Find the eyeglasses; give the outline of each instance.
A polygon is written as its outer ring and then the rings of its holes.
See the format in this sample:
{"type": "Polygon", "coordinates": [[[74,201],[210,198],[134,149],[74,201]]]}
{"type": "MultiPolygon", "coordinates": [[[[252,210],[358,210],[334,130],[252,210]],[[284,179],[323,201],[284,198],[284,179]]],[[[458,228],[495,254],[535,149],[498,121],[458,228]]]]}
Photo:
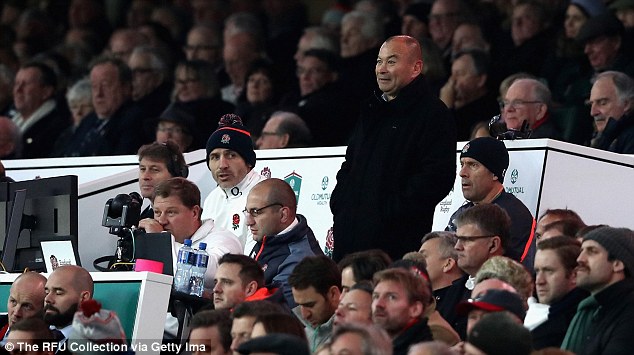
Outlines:
{"type": "Polygon", "coordinates": [[[250,209],[250,210],[246,208],[242,211],[245,215],[246,216],[247,214],[250,215],[255,218],[262,214],[264,209],[274,206],[282,206],[283,208],[283,204],[279,203],[273,203],[260,208],[254,208],[250,209]]]}
{"type": "Polygon", "coordinates": [[[498,101],[500,109],[503,109],[508,106],[512,107],[514,109],[518,109],[516,108],[522,107],[528,104],[541,104],[544,102],[540,101],[529,101],[517,99],[518,100],[513,100],[509,102],[508,100],[502,100],[498,101]]]}
{"type": "Polygon", "coordinates": [[[197,51],[208,50],[212,50],[220,48],[219,46],[203,45],[186,45],[182,48],[186,51],[197,51]]]}
{"type": "Polygon", "coordinates": [[[460,242],[465,243],[477,240],[479,239],[488,238],[494,237],[496,235],[491,235],[471,236],[462,236],[456,235],[457,240],[460,242]]]}

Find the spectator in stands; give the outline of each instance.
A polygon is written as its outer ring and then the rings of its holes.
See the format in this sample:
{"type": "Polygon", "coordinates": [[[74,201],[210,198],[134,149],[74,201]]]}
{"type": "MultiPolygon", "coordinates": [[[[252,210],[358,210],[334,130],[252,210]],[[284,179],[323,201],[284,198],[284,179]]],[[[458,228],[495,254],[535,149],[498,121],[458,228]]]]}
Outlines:
{"type": "Polygon", "coordinates": [[[223,48],[223,59],[225,68],[230,79],[230,84],[221,88],[222,99],[235,105],[238,98],[244,89],[247,71],[256,60],[262,58],[262,50],[256,35],[248,32],[241,32],[233,35],[226,39],[223,48]]]}
{"type": "Polygon", "coordinates": [[[237,235],[244,249],[244,254],[249,254],[252,250],[255,243],[246,223],[246,219],[243,213],[249,193],[254,186],[265,178],[253,169],[256,163],[256,157],[249,132],[244,127],[239,116],[230,114],[222,116],[218,129],[210,136],[206,146],[206,160],[213,179],[218,186],[205,198],[202,219],[213,219],[216,223],[237,235]]]}
{"type": "Polygon", "coordinates": [[[216,29],[207,25],[196,25],[191,28],[187,34],[186,43],[183,48],[188,61],[192,61],[199,60],[208,62],[214,70],[219,69],[222,64],[222,38],[220,32],[216,29]]]}
{"type": "Polygon", "coordinates": [[[351,132],[356,122],[352,115],[347,96],[341,95],[342,89],[339,79],[339,59],[337,55],[328,51],[316,49],[312,49],[305,52],[303,57],[297,65],[297,72],[299,91],[285,96],[280,104],[283,109],[297,113],[306,123],[311,131],[314,146],[333,146],[346,145],[351,132]],[[337,126],[336,131],[331,128],[337,126]]]}
{"type": "Polygon", "coordinates": [[[559,129],[550,118],[551,93],[547,86],[535,79],[520,79],[513,82],[508,89],[503,99],[500,104],[502,111],[502,117],[505,122],[508,129],[519,130],[528,129],[532,131],[530,138],[542,138],[561,139],[561,133],[559,129]]]}
{"type": "Polygon", "coordinates": [[[364,281],[372,282],[375,273],[388,267],[392,262],[391,258],[383,251],[379,249],[371,249],[348,254],[338,263],[338,267],[341,273],[342,283],[342,296],[346,294],[355,284],[364,281]]]}
{"type": "Polygon", "coordinates": [[[347,324],[336,329],[332,337],[332,342],[330,346],[330,354],[349,354],[372,355],[376,354],[389,355],[393,355],[392,341],[386,331],[379,327],[370,325],[347,324]]]}
{"type": "Polygon", "coordinates": [[[19,129],[15,123],[8,117],[0,116],[0,159],[13,159],[21,157],[21,147],[22,143],[19,129]]]}
{"type": "Polygon", "coordinates": [[[218,268],[214,280],[215,284],[213,288],[213,299],[215,309],[225,308],[231,309],[244,302],[263,300],[268,300],[285,307],[288,307],[283,297],[282,290],[278,285],[265,286],[264,273],[262,269],[255,260],[242,254],[225,254],[218,260],[218,268]]]}
{"type": "Polygon", "coordinates": [[[367,101],[348,147],[346,158],[337,174],[337,182],[330,201],[334,219],[334,259],[339,260],[348,253],[361,250],[380,248],[387,252],[393,259],[401,258],[406,252],[418,250],[420,240],[411,231],[415,229],[424,232],[430,231],[434,207],[451,190],[455,172],[455,128],[446,106],[431,93],[421,73],[423,66],[420,46],[414,38],[407,36],[395,36],[388,39],[381,47],[376,64],[375,74],[381,91],[367,101]],[[386,235],[401,235],[400,243],[393,243],[386,235]],[[395,130],[393,136],[383,133],[395,130]],[[393,181],[401,181],[394,186],[393,181]]]}
{"type": "Polygon", "coordinates": [[[588,103],[591,107],[591,113],[595,122],[597,134],[593,141],[592,146],[601,149],[623,154],[634,154],[634,79],[623,73],[614,71],[607,71],[597,75],[591,91],[588,103]]]}
{"type": "Polygon", "coordinates": [[[455,304],[445,302],[445,297],[451,285],[461,279],[465,273],[457,265],[458,256],[457,252],[454,248],[457,242],[455,234],[451,232],[430,232],[423,237],[421,247],[419,251],[424,258],[431,285],[436,302],[436,308],[441,314],[447,314],[454,311],[446,307],[453,307],[455,304]]]}
{"type": "Polygon", "coordinates": [[[251,338],[259,337],[275,333],[280,334],[290,334],[307,341],[303,325],[294,315],[283,313],[274,313],[272,314],[265,314],[257,317],[253,326],[251,338]]]}
{"type": "Polygon", "coordinates": [[[246,223],[250,230],[256,243],[249,255],[255,259],[264,268],[265,284],[277,283],[282,289],[287,302],[293,309],[295,303],[288,279],[296,265],[307,256],[324,255],[318,243],[304,216],[296,214],[297,204],[296,196],[289,184],[282,180],[274,178],[270,178],[256,184],[248,195],[244,212],[246,223]]]}
{"type": "Polygon", "coordinates": [[[623,43],[623,38],[624,26],[610,11],[606,13],[592,18],[585,22],[579,31],[576,40],[584,45],[584,51],[595,73],[610,70],[620,71],[631,76],[634,72],[634,65],[626,53],[625,49],[627,44],[623,43]]]}
{"type": "Polygon", "coordinates": [[[293,309],[293,313],[304,323],[307,337],[312,353],[331,337],[335,312],[340,298],[341,276],[335,262],[326,256],[308,256],[298,263],[288,279],[288,283],[292,287],[293,299],[298,306],[293,309]]]}
{"type": "Polygon", "coordinates": [[[478,204],[493,203],[504,209],[511,219],[511,233],[510,238],[505,246],[504,255],[523,263],[527,268],[532,269],[535,250],[535,242],[533,232],[533,226],[534,220],[530,212],[523,203],[512,194],[505,191],[503,186],[504,178],[509,162],[509,155],[503,142],[490,137],[476,138],[465,145],[460,155],[461,168],[459,174],[462,180],[462,193],[468,202],[464,204],[451,216],[446,230],[456,231],[455,219],[467,210],[478,204]]]}
{"type": "Polygon", "coordinates": [[[173,142],[160,143],[156,142],[151,144],[142,146],[139,150],[137,154],[139,158],[139,185],[141,196],[150,200],[150,204],[140,215],[141,220],[147,218],[154,219],[154,212],[152,208],[152,199],[156,186],[160,183],[174,177],[181,177],[186,178],[188,175],[188,167],[182,154],[173,142]]]}
{"type": "Polygon", "coordinates": [[[428,321],[425,315],[425,309],[426,299],[431,298],[430,291],[419,278],[423,278],[407,270],[399,268],[391,268],[378,272],[374,277],[374,285],[372,308],[372,317],[374,324],[386,331],[392,340],[394,354],[406,354],[409,346],[420,342],[433,340],[432,334],[427,323],[428,321]]]}
{"type": "Polygon", "coordinates": [[[266,122],[256,142],[257,149],[267,149],[296,148],[307,147],[311,145],[312,139],[311,133],[306,123],[301,117],[294,113],[285,111],[275,111],[266,122]]]}
{"type": "Polygon", "coordinates": [[[15,76],[15,72],[8,67],[8,66],[4,64],[0,64],[0,115],[8,115],[13,105],[13,89],[15,76]]]}
{"type": "Polygon", "coordinates": [[[468,320],[467,331],[470,335],[472,330],[486,314],[498,312],[503,312],[509,315],[516,324],[522,325],[526,312],[520,296],[516,293],[505,290],[495,289],[490,289],[482,293],[474,296],[468,300],[461,303],[456,307],[458,315],[468,315],[468,320]]]}
{"type": "Polygon", "coordinates": [[[232,354],[231,343],[231,328],[232,324],[230,311],[226,310],[206,310],[198,313],[191,319],[190,327],[190,331],[188,343],[193,346],[204,346],[205,350],[220,355],[228,355],[232,354]]]}
{"type": "Polygon", "coordinates": [[[303,57],[305,52],[311,49],[320,49],[335,53],[339,53],[339,44],[335,36],[329,31],[325,27],[314,26],[305,28],[303,34],[298,43],[296,52],[294,58],[297,64],[303,57]]]}
{"type": "Polygon", "coordinates": [[[54,350],[49,344],[54,341],[53,335],[47,324],[40,318],[26,318],[14,324],[12,331],[7,336],[7,341],[15,345],[15,347],[10,347],[11,351],[6,352],[12,355],[26,353],[30,353],[50,355],[56,354],[54,350]],[[38,349],[38,351],[25,351],[28,349],[38,349]]]}
{"type": "Polygon", "coordinates": [[[1,347],[6,344],[8,334],[13,331],[12,327],[18,322],[25,319],[36,318],[43,318],[44,312],[45,285],[47,281],[46,277],[36,272],[27,272],[18,276],[11,285],[7,302],[7,314],[6,319],[7,323],[0,329],[1,347]]]}
{"type": "Polygon", "coordinates": [[[412,3],[406,7],[405,11],[402,17],[403,18],[401,26],[401,34],[410,36],[420,40],[422,38],[429,37],[429,31],[428,27],[429,19],[429,13],[431,9],[431,5],[428,3],[412,3]]]}
{"type": "Polygon", "coordinates": [[[557,221],[565,220],[569,220],[576,224],[585,226],[585,224],[579,215],[574,211],[570,209],[548,209],[538,218],[535,230],[535,238],[540,239],[545,230],[546,226],[557,221]]]}
{"type": "Polygon", "coordinates": [[[333,324],[336,327],[346,324],[354,323],[357,324],[372,324],[372,299],[373,287],[370,281],[365,280],[355,283],[345,294],[342,293],[341,299],[337,308],[333,324]]]}
{"type": "Polygon", "coordinates": [[[101,57],[92,62],[90,76],[94,111],[86,117],[76,129],[63,156],[88,156],[111,155],[134,154],[142,144],[147,143],[142,134],[142,113],[138,107],[132,104],[131,100],[132,86],[132,74],[128,66],[122,60],[105,57],[101,57]]]}
{"type": "Polygon", "coordinates": [[[451,44],[454,32],[460,23],[469,16],[469,12],[465,3],[461,0],[435,0],[432,5],[429,15],[429,32],[433,41],[442,52],[445,60],[446,66],[449,69],[451,50],[451,44]]]}
{"type": "Polygon", "coordinates": [[[634,3],[630,0],[618,0],[620,1],[615,1],[610,4],[609,8],[614,11],[617,17],[623,24],[627,34],[628,30],[631,39],[631,31],[634,26],[634,3]]]}
{"type": "Polygon", "coordinates": [[[62,132],[71,123],[65,103],[59,102],[55,99],[57,80],[55,72],[47,65],[37,62],[33,62],[22,66],[16,75],[13,90],[13,96],[16,112],[12,119],[19,129],[22,137],[22,158],[44,158],[50,155],[56,139],[62,132]]]}
{"type": "Polygon", "coordinates": [[[520,324],[507,312],[493,312],[495,313],[485,315],[473,328],[465,344],[464,349],[467,354],[506,354],[511,353],[519,355],[530,355],[533,348],[529,331],[520,324]],[[499,334],[505,334],[501,338],[499,334]]]}
{"type": "Polygon", "coordinates": [[[577,309],[578,303],[588,296],[588,292],[576,287],[576,276],[577,258],[580,253],[580,243],[576,240],[565,237],[554,237],[538,243],[534,269],[536,273],[535,286],[539,303],[550,306],[546,318],[531,330],[534,346],[537,350],[552,346],[558,347],[562,343],[567,329],[577,309]]]}
{"type": "Polygon", "coordinates": [[[175,177],[161,182],[156,185],[153,196],[153,202],[154,218],[147,218],[140,221],[138,226],[149,233],[169,232],[173,237],[172,247],[173,251],[174,271],[176,267],[176,255],[186,239],[191,239],[193,248],[198,248],[201,243],[206,243],[209,256],[204,285],[207,296],[212,292],[215,274],[218,267],[218,260],[226,253],[241,253],[241,244],[235,235],[229,231],[215,225],[214,221],[210,219],[202,222],[200,216],[201,211],[200,204],[200,191],[196,185],[182,177],[175,177]]]}
{"type": "Polygon", "coordinates": [[[70,265],[57,267],[49,276],[45,286],[46,295],[44,299],[44,320],[54,329],[60,331],[64,337],[60,341],[60,346],[67,340],[72,329],[72,323],[74,315],[79,307],[79,303],[93,298],[94,292],[94,287],[92,278],[88,271],[78,266],[70,265]]]}
{"type": "Polygon", "coordinates": [[[440,98],[452,111],[456,124],[458,141],[468,141],[473,125],[483,121],[488,121],[500,111],[494,93],[488,90],[488,76],[490,59],[486,52],[479,50],[468,50],[455,53],[452,65],[452,75],[440,91],[440,98]]]}
{"type": "Polygon", "coordinates": [[[240,304],[235,307],[232,314],[231,337],[231,349],[236,352],[241,344],[251,339],[253,329],[257,318],[261,316],[284,313],[284,310],[278,304],[264,300],[259,301],[245,302],[240,304]]]}
{"type": "Polygon", "coordinates": [[[550,223],[544,226],[543,232],[537,241],[538,243],[543,240],[557,236],[565,236],[573,239],[582,228],[586,227],[586,225],[575,220],[564,219],[550,223]]]}
{"type": "Polygon", "coordinates": [[[477,22],[467,21],[462,23],[455,29],[451,43],[452,49],[451,51],[453,59],[457,58],[457,54],[464,51],[473,50],[480,50],[489,53],[491,45],[485,38],[484,36],[482,27],[477,22]]]}
{"type": "Polygon", "coordinates": [[[523,265],[516,261],[504,256],[494,256],[483,263],[476,275],[476,286],[472,295],[478,295],[475,291],[480,283],[486,280],[494,279],[502,281],[513,287],[522,300],[524,308],[528,310],[528,301],[533,295],[534,284],[532,275],[523,265]]]}
{"type": "Polygon", "coordinates": [[[631,330],[634,325],[634,294],[632,280],[632,274],[634,270],[634,233],[631,229],[604,227],[596,229],[585,236],[581,248],[581,252],[577,260],[578,265],[576,278],[577,286],[590,292],[592,294],[580,302],[576,313],[569,326],[561,348],[578,354],[617,353],[625,354],[634,352],[634,342],[632,341],[631,330]]]}
{"type": "Polygon", "coordinates": [[[163,144],[170,140],[177,145],[181,153],[192,151],[195,147],[194,142],[194,137],[197,130],[195,121],[195,117],[186,110],[183,103],[176,102],[169,105],[166,110],[161,113],[157,120],[158,123],[155,130],[155,141],[163,144]]]}
{"type": "Polygon", "coordinates": [[[222,100],[219,89],[219,85],[213,68],[208,62],[199,60],[181,62],[177,66],[175,72],[175,84],[172,98],[174,102],[179,102],[184,110],[194,116],[197,129],[196,129],[193,146],[196,150],[204,147],[209,136],[217,127],[216,118],[234,111],[234,106],[226,101],[222,100]]]}
{"type": "Polygon", "coordinates": [[[167,67],[164,60],[156,49],[144,46],[139,46],[133,50],[127,63],[132,72],[132,100],[143,110],[144,118],[144,131],[148,136],[149,141],[153,139],[156,125],[156,119],[160,113],[164,111],[169,103],[172,87],[167,81],[168,75],[167,67]]]}
{"type": "Polygon", "coordinates": [[[148,39],[140,32],[135,29],[125,28],[123,29],[119,29],[112,33],[110,37],[108,50],[106,54],[125,62],[123,63],[128,63],[131,55],[134,48],[146,44],[148,39]]]}

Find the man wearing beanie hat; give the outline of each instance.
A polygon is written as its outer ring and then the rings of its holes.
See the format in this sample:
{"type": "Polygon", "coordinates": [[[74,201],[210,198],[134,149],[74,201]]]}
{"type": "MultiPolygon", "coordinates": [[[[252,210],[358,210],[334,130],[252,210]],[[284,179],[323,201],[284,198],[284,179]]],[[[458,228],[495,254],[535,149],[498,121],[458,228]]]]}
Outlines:
{"type": "Polygon", "coordinates": [[[480,137],[469,142],[463,147],[460,157],[461,168],[459,173],[463,195],[467,201],[450,217],[446,231],[456,231],[455,219],[467,209],[481,203],[494,203],[506,211],[511,219],[511,238],[508,243],[504,255],[520,262],[530,270],[532,270],[535,252],[535,241],[533,235],[534,230],[533,226],[534,220],[530,212],[524,204],[512,194],[505,191],[503,185],[505,174],[509,164],[509,155],[503,142],[490,137],[480,137]]]}
{"type": "Polygon", "coordinates": [[[256,157],[251,136],[243,125],[240,117],[234,114],[226,114],[221,117],[218,129],[209,137],[206,147],[206,155],[207,165],[217,186],[206,198],[203,205],[202,220],[213,219],[217,226],[225,228],[236,235],[244,248],[244,253],[248,254],[252,249],[255,243],[246,225],[243,212],[248,194],[254,186],[265,178],[253,169],[256,163],[256,157]]]}
{"type": "Polygon", "coordinates": [[[634,281],[632,277],[634,270],[634,231],[626,228],[601,227],[592,231],[585,236],[582,244],[581,253],[577,259],[578,266],[576,280],[577,286],[590,291],[591,295],[580,303],[565,336],[561,348],[580,354],[634,354],[634,341],[632,341],[632,329],[634,329],[634,281]]]}

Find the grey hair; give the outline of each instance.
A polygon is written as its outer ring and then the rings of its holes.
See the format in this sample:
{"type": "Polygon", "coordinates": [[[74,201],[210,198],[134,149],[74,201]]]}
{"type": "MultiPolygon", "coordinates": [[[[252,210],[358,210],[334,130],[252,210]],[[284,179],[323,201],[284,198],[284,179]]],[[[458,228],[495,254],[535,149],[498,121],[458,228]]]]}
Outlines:
{"type": "Polygon", "coordinates": [[[348,324],[344,324],[337,327],[332,335],[331,344],[334,344],[339,337],[349,333],[358,334],[361,339],[361,353],[364,355],[392,355],[393,353],[392,341],[386,332],[386,331],[374,325],[348,324]]]}
{"type": "Polygon", "coordinates": [[[311,40],[311,49],[323,49],[335,53],[339,53],[339,44],[335,37],[325,28],[320,26],[313,26],[305,29],[304,32],[305,35],[312,35],[311,40]]]}
{"type": "Polygon", "coordinates": [[[364,12],[355,10],[348,13],[344,16],[342,20],[342,24],[347,22],[356,20],[361,21],[362,24],[360,29],[363,36],[367,39],[374,39],[380,41],[384,39],[384,27],[379,18],[371,14],[364,12]]]}
{"type": "Polygon", "coordinates": [[[426,234],[422,239],[421,244],[424,244],[427,240],[439,239],[440,243],[439,247],[442,257],[447,258],[451,258],[457,261],[458,254],[454,247],[458,240],[455,233],[447,231],[433,231],[426,234]]]}
{"type": "Polygon", "coordinates": [[[84,77],[73,84],[68,90],[66,96],[67,101],[69,104],[73,102],[84,101],[91,101],[92,98],[91,93],[91,83],[89,77],[84,77]]]}
{"type": "Polygon", "coordinates": [[[542,102],[549,107],[551,106],[551,101],[552,97],[550,89],[543,83],[540,80],[527,78],[525,79],[519,79],[516,81],[521,81],[530,82],[532,85],[532,89],[535,100],[542,102]]]}
{"type": "Polygon", "coordinates": [[[132,55],[137,54],[145,54],[149,56],[150,60],[150,67],[154,70],[163,73],[167,68],[165,61],[160,53],[154,48],[148,46],[142,45],[144,46],[138,46],[133,49],[132,55]]]}
{"type": "Polygon", "coordinates": [[[630,104],[634,104],[634,81],[631,77],[624,73],[617,71],[606,71],[597,75],[593,81],[593,83],[599,79],[604,78],[611,79],[611,81],[614,85],[618,99],[620,104],[625,104],[629,102],[630,104]]]}

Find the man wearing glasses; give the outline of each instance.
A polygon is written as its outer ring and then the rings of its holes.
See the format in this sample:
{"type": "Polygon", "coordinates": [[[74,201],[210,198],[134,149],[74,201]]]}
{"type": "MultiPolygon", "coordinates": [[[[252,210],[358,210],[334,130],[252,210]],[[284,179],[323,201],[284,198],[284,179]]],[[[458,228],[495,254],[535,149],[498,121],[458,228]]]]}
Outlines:
{"type": "Polygon", "coordinates": [[[547,86],[535,79],[518,79],[508,89],[505,97],[500,103],[502,117],[508,129],[518,131],[528,129],[532,131],[529,138],[548,138],[561,140],[562,135],[558,127],[550,119],[550,114],[549,107],[551,100],[551,93],[547,86]]]}
{"type": "Polygon", "coordinates": [[[297,264],[306,256],[324,255],[318,243],[304,216],[296,214],[297,203],[295,195],[291,187],[283,180],[272,178],[259,183],[249,192],[244,213],[246,223],[256,243],[251,252],[250,256],[257,260],[264,270],[265,284],[277,283],[283,288],[284,297],[291,308],[296,305],[292,292],[287,280],[297,264]]]}

